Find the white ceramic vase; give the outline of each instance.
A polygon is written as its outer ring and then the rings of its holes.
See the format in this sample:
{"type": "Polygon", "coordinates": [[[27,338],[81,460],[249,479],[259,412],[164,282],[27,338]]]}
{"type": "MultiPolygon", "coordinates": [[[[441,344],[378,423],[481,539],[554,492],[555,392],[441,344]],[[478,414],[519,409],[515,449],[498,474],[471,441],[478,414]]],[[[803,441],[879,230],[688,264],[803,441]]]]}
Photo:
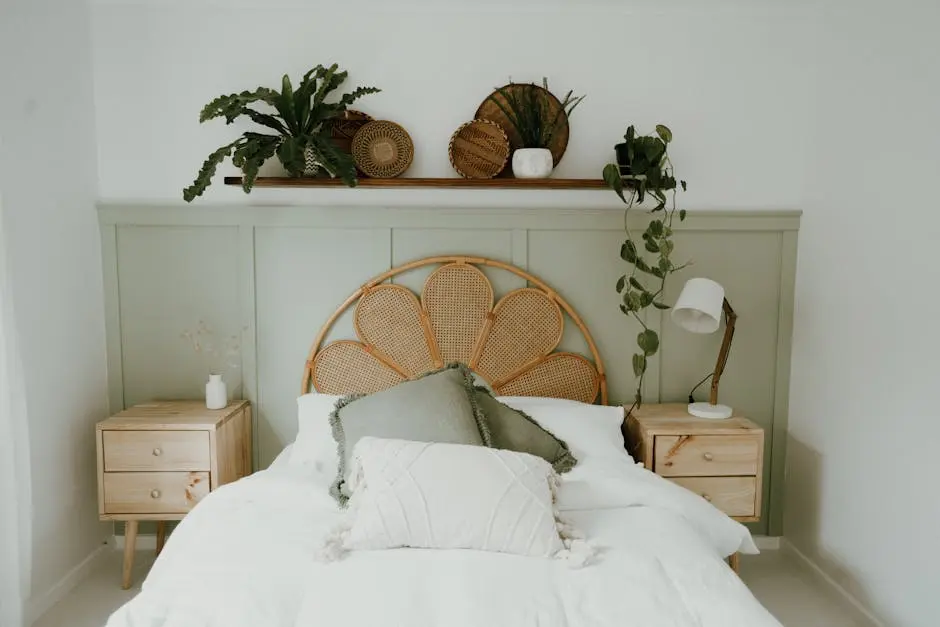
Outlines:
{"type": "Polygon", "coordinates": [[[517,150],[513,153],[512,162],[512,167],[513,173],[516,178],[524,178],[528,179],[539,178],[546,178],[550,176],[553,170],[553,157],[550,149],[540,148],[522,148],[517,150]]]}
{"type": "Polygon", "coordinates": [[[206,385],[206,407],[209,409],[221,409],[227,406],[227,390],[225,382],[222,379],[222,375],[218,374],[210,374],[209,379],[206,385]]]}

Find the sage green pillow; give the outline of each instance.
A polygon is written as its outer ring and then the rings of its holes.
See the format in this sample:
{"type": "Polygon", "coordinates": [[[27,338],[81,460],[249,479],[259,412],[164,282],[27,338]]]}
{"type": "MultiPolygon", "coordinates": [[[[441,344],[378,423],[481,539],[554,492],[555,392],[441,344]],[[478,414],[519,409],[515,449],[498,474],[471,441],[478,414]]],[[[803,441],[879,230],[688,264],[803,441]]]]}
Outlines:
{"type": "Polygon", "coordinates": [[[490,440],[482,414],[477,404],[472,372],[463,364],[453,364],[442,369],[370,395],[353,395],[339,399],[330,417],[332,432],[338,448],[338,474],[329,492],[343,506],[349,498],[343,489],[350,456],[356,443],[364,436],[431,442],[452,443],[489,446],[490,440]]]}
{"type": "Polygon", "coordinates": [[[498,401],[484,388],[477,386],[476,391],[476,401],[483,413],[492,448],[503,449],[532,454],[542,458],[549,462],[557,473],[564,473],[570,470],[577,464],[577,460],[571,453],[567,444],[539,425],[537,421],[523,412],[517,410],[498,401]]]}

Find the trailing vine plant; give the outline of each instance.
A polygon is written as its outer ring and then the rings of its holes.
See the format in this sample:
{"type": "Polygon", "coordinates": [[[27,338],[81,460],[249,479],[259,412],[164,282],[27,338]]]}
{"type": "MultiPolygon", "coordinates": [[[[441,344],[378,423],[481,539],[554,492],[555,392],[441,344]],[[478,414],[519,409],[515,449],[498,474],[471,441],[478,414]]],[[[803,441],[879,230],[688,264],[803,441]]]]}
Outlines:
{"type": "Polygon", "coordinates": [[[626,238],[621,247],[620,256],[630,266],[629,271],[617,280],[616,289],[622,300],[619,310],[638,322],[642,329],[637,336],[638,352],[632,356],[633,371],[637,379],[637,388],[631,410],[642,405],[642,387],[649,360],[659,351],[660,339],[655,330],[649,328],[643,314],[650,307],[660,310],[669,310],[670,306],[662,301],[668,277],[686,267],[688,263],[676,265],[672,258],[674,252],[673,229],[675,217],[681,222],[687,217],[684,209],[677,209],[676,197],[679,186],[684,192],[688,186],[684,180],[676,181],[672,162],[668,154],[668,146],[673,137],[669,127],[657,125],[653,134],[638,137],[632,124],[624,136],[625,143],[617,146],[618,163],[604,166],[603,177],[606,183],[626,205],[624,212],[624,227],[626,238]],[[644,202],[651,195],[656,201],[656,205],[648,211],[649,221],[638,242],[631,233],[629,226],[630,211],[644,202]]]}

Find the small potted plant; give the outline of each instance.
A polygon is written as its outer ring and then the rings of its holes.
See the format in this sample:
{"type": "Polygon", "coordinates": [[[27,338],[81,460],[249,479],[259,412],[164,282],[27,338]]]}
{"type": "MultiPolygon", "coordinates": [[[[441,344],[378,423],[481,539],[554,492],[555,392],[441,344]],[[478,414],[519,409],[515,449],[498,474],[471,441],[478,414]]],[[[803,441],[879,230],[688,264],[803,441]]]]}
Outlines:
{"type": "Polygon", "coordinates": [[[633,370],[637,380],[637,388],[631,410],[642,404],[642,387],[649,360],[658,352],[660,341],[658,333],[646,324],[644,310],[650,307],[667,311],[671,306],[663,302],[668,277],[684,268],[687,264],[675,264],[673,235],[676,217],[680,223],[686,218],[686,210],[678,209],[676,201],[678,188],[685,192],[687,185],[683,179],[677,182],[668,152],[668,144],[674,139],[671,130],[663,125],[656,125],[655,134],[638,136],[632,124],[624,136],[625,142],[616,146],[617,164],[607,164],[603,170],[603,179],[625,205],[624,223],[627,224],[630,210],[645,200],[647,193],[656,200],[656,205],[649,211],[649,222],[638,241],[628,228],[619,255],[628,265],[628,271],[618,279],[615,288],[621,299],[620,309],[622,313],[634,319],[641,329],[637,337],[638,351],[632,357],[633,370]],[[671,191],[671,199],[666,195],[671,191]]]}
{"type": "Polygon", "coordinates": [[[280,91],[260,86],[254,91],[220,96],[206,105],[200,115],[200,123],[224,116],[227,124],[242,116],[275,132],[274,134],[246,131],[237,139],[211,153],[204,163],[193,183],[183,191],[184,200],[190,202],[203,193],[210,184],[218,166],[224,159],[231,156],[233,164],[243,171],[242,187],[246,194],[250,192],[261,166],[267,159],[276,156],[290,176],[314,175],[321,169],[332,177],[340,177],[349,187],[357,184],[355,165],[350,154],[339,149],[331,138],[332,120],[342,115],[350,104],[362,96],[381,91],[373,87],[360,87],[332,102],[326,102],[326,97],[345,81],[347,73],[334,64],[328,68],[319,65],[307,72],[295,90],[288,76],[284,75],[280,91]],[[267,105],[274,111],[260,111],[251,107],[258,102],[267,105]]]}
{"type": "Polygon", "coordinates": [[[547,79],[543,79],[543,86],[525,85],[520,89],[513,89],[513,85],[497,89],[490,99],[496,104],[513,127],[521,140],[521,146],[514,151],[512,158],[512,169],[515,178],[548,178],[554,167],[554,160],[550,147],[556,134],[585,96],[573,97],[570,90],[558,107],[548,89],[547,79]],[[502,98],[495,98],[496,93],[502,98]]]}

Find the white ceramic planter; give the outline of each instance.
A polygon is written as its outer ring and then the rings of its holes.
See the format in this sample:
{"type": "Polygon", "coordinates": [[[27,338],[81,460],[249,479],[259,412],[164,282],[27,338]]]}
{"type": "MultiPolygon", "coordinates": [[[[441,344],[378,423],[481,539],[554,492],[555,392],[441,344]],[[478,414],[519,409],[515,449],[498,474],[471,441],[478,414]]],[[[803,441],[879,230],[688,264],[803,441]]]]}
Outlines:
{"type": "Polygon", "coordinates": [[[513,174],[517,178],[524,178],[528,179],[539,178],[546,178],[551,175],[553,168],[553,158],[550,150],[543,148],[524,148],[516,150],[513,154],[512,163],[513,174]]]}
{"type": "Polygon", "coordinates": [[[209,381],[206,385],[206,407],[209,409],[221,409],[227,406],[227,392],[226,385],[222,379],[222,376],[217,374],[210,374],[209,381]]]}

